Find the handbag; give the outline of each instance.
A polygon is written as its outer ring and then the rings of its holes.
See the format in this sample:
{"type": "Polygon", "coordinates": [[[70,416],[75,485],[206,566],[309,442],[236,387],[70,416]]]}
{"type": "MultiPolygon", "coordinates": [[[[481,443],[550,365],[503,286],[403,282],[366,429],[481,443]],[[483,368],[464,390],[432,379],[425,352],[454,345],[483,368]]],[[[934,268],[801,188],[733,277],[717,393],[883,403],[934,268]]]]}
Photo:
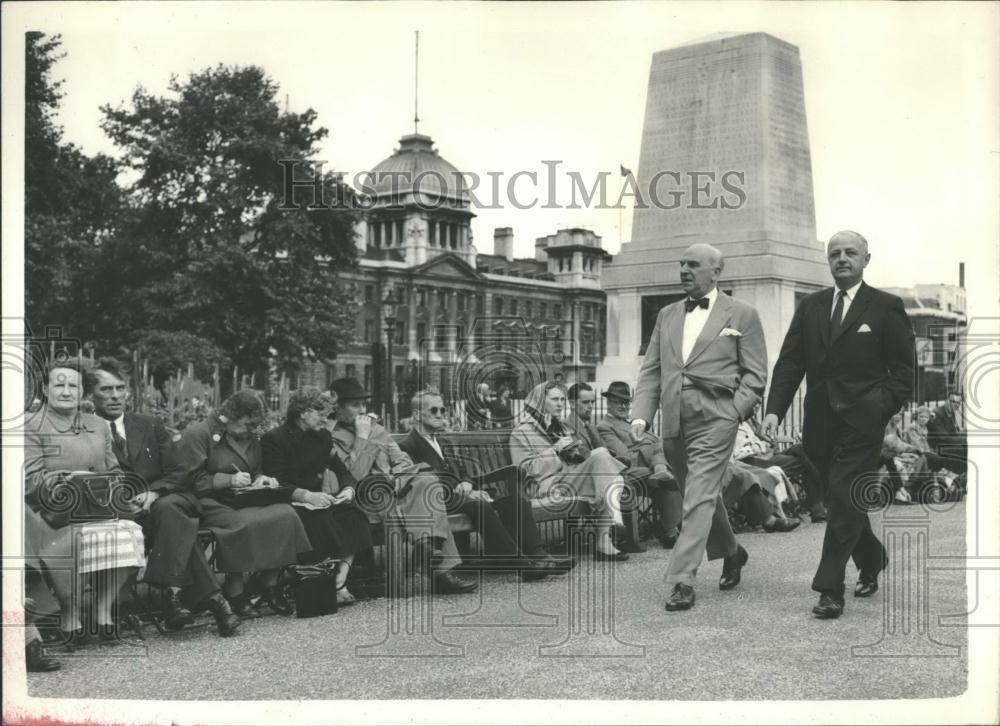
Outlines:
{"type": "Polygon", "coordinates": [[[259,507],[282,503],[290,503],[292,499],[292,493],[295,487],[283,486],[277,487],[261,487],[241,489],[227,489],[214,493],[213,497],[219,502],[235,509],[239,509],[247,507],[259,507]]]}
{"type": "Polygon", "coordinates": [[[60,529],[69,525],[120,519],[135,520],[141,513],[141,509],[132,504],[133,497],[145,488],[138,486],[135,480],[117,473],[95,474],[83,474],[76,473],[61,476],[52,484],[40,490],[37,502],[37,511],[51,528],[60,529]]]}
{"type": "Polygon", "coordinates": [[[294,580],[293,587],[296,614],[296,618],[308,618],[337,613],[338,609],[336,580],[337,562],[325,561],[312,565],[295,566],[291,568],[294,580]]]}
{"type": "Polygon", "coordinates": [[[561,460],[568,464],[576,464],[581,463],[587,459],[589,455],[589,447],[577,437],[571,445],[559,451],[558,455],[561,460]]]}

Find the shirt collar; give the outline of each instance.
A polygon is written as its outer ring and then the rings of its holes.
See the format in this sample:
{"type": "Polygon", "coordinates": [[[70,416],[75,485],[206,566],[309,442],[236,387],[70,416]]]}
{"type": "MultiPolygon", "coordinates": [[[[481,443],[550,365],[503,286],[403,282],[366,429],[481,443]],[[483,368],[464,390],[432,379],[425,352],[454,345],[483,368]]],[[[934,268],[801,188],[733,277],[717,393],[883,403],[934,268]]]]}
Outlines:
{"type": "MultiPolygon", "coordinates": [[[[857,283],[851,287],[845,290],[845,302],[849,303],[852,302],[855,297],[858,290],[863,282],[863,280],[857,283]]],[[[834,296],[834,300],[836,300],[836,293],[834,296]]],[[[839,291],[839,288],[835,289],[839,291]]]]}
{"type": "Polygon", "coordinates": [[[124,413],[122,413],[117,419],[111,420],[107,420],[109,427],[113,423],[115,424],[118,434],[124,438],[125,436],[124,413]]]}

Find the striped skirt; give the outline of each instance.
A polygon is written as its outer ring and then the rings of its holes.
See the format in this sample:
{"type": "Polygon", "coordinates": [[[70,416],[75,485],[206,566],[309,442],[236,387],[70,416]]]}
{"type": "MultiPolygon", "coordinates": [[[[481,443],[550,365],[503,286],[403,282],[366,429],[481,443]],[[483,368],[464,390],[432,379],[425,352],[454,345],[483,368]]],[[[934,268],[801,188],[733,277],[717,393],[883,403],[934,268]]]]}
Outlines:
{"type": "Polygon", "coordinates": [[[77,572],[82,574],[104,570],[145,566],[144,541],[141,527],[134,522],[126,520],[117,520],[91,523],[73,526],[75,541],[76,565],[77,572]]]}

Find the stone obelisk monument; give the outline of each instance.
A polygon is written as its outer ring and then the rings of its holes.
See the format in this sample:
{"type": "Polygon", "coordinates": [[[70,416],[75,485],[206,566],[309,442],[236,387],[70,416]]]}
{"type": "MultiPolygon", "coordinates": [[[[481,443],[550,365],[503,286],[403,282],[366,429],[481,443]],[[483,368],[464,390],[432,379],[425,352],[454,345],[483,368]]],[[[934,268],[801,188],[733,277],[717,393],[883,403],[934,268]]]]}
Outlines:
{"type": "Polygon", "coordinates": [[[642,201],[636,200],[631,237],[604,272],[603,286],[608,295],[608,354],[596,375],[599,386],[618,379],[633,382],[659,308],[681,297],[678,260],[686,246],[703,241],[721,249],[727,260],[719,288],[754,305],[759,310],[767,341],[769,361],[772,366],[799,298],[829,283],[823,244],[816,239],[814,205],[801,64],[797,47],[764,33],[719,36],[653,54],[636,184],[642,201]]]}

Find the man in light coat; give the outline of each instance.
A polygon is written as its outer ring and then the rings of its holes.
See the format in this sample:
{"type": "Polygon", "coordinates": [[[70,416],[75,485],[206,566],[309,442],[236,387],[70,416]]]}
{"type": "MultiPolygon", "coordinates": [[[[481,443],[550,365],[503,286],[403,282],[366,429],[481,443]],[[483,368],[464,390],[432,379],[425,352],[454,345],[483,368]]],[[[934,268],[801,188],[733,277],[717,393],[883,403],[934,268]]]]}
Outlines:
{"type": "Polygon", "coordinates": [[[662,435],[670,466],[684,497],[681,531],[670,560],[665,581],[671,592],[665,605],[668,612],[691,609],[695,600],[693,585],[706,546],[709,560],[725,558],[719,588],[727,591],[738,585],[749,554],[735,541],[721,491],[739,423],[749,418],[764,392],[767,372],[766,348],[760,321],[756,309],[717,290],[717,282],[725,265],[721,252],[708,244],[694,244],[685,251],[680,262],[681,285],[688,297],[660,310],[639,374],[633,410],[632,434],[635,441],[641,441],[660,406],[662,435]]]}

